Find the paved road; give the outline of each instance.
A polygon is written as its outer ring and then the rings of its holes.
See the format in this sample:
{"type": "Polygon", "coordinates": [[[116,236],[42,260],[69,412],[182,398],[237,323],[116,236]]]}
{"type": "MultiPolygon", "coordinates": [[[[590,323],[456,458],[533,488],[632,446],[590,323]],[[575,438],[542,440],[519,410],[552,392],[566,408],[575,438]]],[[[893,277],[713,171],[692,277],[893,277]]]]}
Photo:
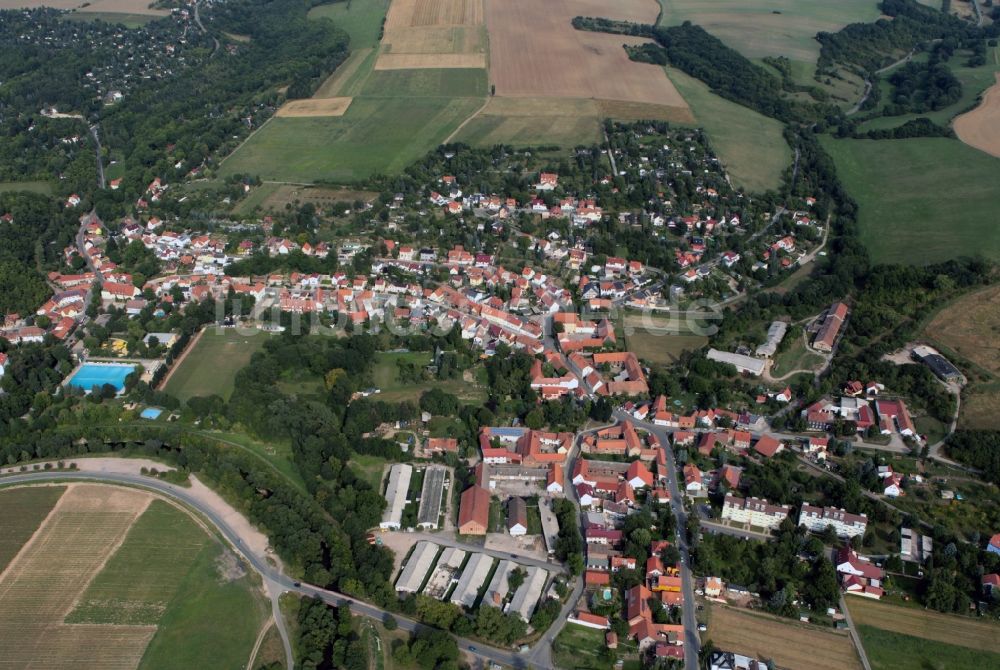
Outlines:
{"type": "MultiPolygon", "coordinates": [[[[198,512],[202,517],[214,525],[235,551],[242,555],[248,564],[259,573],[268,587],[272,589],[272,605],[278,601],[273,593],[290,592],[318,598],[334,606],[348,605],[353,613],[381,620],[390,614],[397,620],[400,629],[410,632],[430,629],[425,625],[395,613],[391,613],[343,594],[305,583],[296,581],[279,570],[266,558],[250,550],[231,526],[211,508],[205,506],[184,488],[159,480],[141,476],[121,473],[35,472],[0,477],[0,484],[5,485],[67,480],[92,481],[142,487],[153,490],[179,501],[198,512]]],[[[525,657],[513,651],[491,647],[480,642],[457,637],[459,649],[484,660],[490,660],[520,669],[528,667],[525,657]]],[[[280,608],[273,612],[278,629],[282,635],[286,653],[290,655],[290,647],[280,608]]],[[[551,665],[532,663],[530,667],[544,670],[554,670],[551,665]]]]}
{"type": "Polygon", "coordinates": [[[681,555],[681,566],[682,588],[685,603],[682,609],[682,622],[684,627],[685,670],[697,670],[699,666],[700,640],[698,635],[694,591],[694,579],[691,569],[691,562],[686,534],[687,520],[687,512],[684,507],[684,499],[678,484],[677,466],[670,443],[670,431],[664,427],[649,423],[637,421],[619,408],[614,414],[615,418],[621,420],[628,419],[638,426],[656,435],[666,454],[668,477],[667,481],[671,507],[676,520],[677,530],[676,545],[681,555]]]}
{"type": "Polygon", "coordinates": [[[103,159],[101,153],[101,146],[97,131],[98,131],[98,124],[95,123],[87,128],[95,144],[96,159],[98,174],[98,186],[101,190],[106,188],[105,171],[104,173],[103,159]]]}
{"type": "Polygon", "coordinates": [[[396,533],[418,540],[427,540],[442,546],[456,548],[471,552],[483,553],[497,558],[514,560],[520,564],[542,568],[550,572],[563,570],[561,564],[529,556],[493,549],[488,549],[478,544],[468,543],[450,537],[446,534],[440,534],[416,531],[411,533],[407,532],[396,533]]]}
{"type": "Polygon", "coordinates": [[[847,625],[855,647],[865,670],[872,670],[871,666],[859,635],[853,622],[849,611],[846,605],[843,593],[840,596],[840,609],[844,614],[847,625]]]}

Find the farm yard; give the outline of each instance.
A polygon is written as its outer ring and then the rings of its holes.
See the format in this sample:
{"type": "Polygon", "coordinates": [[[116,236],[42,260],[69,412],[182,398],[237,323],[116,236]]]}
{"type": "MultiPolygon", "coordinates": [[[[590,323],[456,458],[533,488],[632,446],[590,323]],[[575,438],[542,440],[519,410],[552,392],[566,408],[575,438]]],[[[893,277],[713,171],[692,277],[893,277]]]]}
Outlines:
{"type": "Polygon", "coordinates": [[[227,400],[232,392],[236,373],[248,364],[252,355],[260,349],[268,336],[260,330],[250,335],[241,334],[235,329],[220,329],[206,328],[198,339],[190,344],[184,359],[176,363],[163,388],[183,402],[194,396],[205,396],[215,394],[227,400]]]}
{"type": "MultiPolygon", "coordinates": [[[[878,634],[886,632],[917,639],[926,646],[921,650],[930,659],[950,658],[947,654],[948,648],[956,648],[963,651],[975,650],[974,656],[980,660],[979,666],[946,666],[950,667],[992,667],[996,662],[991,663],[986,656],[1000,662],[1000,626],[983,620],[939,613],[919,608],[902,607],[860,598],[852,598],[848,605],[853,620],[868,637],[862,639],[868,654],[877,658],[889,658],[879,646],[883,643],[899,646],[900,641],[878,634]]],[[[886,665],[882,663],[879,668],[902,667],[898,665],[886,665]]],[[[929,667],[925,665],[913,665],[914,668],[929,667]]]]}
{"type": "Polygon", "coordinates": [[[50,503],[51,514],[31,528],[32,538],[21,548],[0,579],[0,660],[12,667],[27,667],[31,662],[49,668],[83,667],[160,669],[193,667],[209,656],[221,667],[238,667],[245,662],[266,612],[263,601],[233,556],[223,559],[223,548],[184,512],[144,491],[93,484],[71,484],[64,487],[35,487],[0,491],[0,505],[33,499],[39,503],[50,503]]]}
{"type": "Polygon", "coordinates": [[[716,648],[730,650],[760,658],[771,659],[777,666],[794,670],[845,670],[861,666],[848,634],[772,616],[724,606],[712,605],[710,612],[710,625],[711,636],[716,648]]]}
{"type": "Polygon", "coordinates": [[[994,194],[983,185],[1000,182],[1000,160],[949,138],[924,138],[888,141],[823,138],[820,142],[834,160],[841,180],[859,205],[860,237],[875,262],[896,262],[919,265],[944,261],[951,258],[981,254],[994,259],[1000,258],[1000,236],[995,234],[996,204],[994,194]]]}

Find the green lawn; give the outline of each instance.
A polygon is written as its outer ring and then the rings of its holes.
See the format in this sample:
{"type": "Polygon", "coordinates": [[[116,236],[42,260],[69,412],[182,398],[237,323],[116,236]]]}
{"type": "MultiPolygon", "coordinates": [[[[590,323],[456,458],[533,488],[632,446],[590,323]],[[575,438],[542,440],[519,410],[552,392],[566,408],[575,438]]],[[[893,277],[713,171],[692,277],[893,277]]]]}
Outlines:
{"type": "Polygon", "coordinates": [[[363,454],[353,454],[348,463],[349,467],[362,479],[368,482],[372,488],[380,493],[382,492],[381,481],[386,463],[386,459],[375,456],[363,454]]]}
{"type": "Polygon", "coordinates": [[[268,610],[254,578],[247,575],[245,568],[185,512],[164,501],[155,500],[130,529],[123,543],[91,583],[67,619],[67,623],[154,625],[158,628],[139,665],[141,670],[159,670],[201,667],[205,658],[211,658],[213,667],[241,667],[246,662],[268,610]]]}
{"type": "Polygon", "coordinates": [[[220,440],[227,446],[246,450],[265,460],[297,487],[304,491],[304,485],[301,476],[293,462],[293,456],[290,443],[285,441],[275,442],[264,442],[257,440],[242,433],[222,431],[194,431],[196,434],[220,440]]]}
{"type": "Polygon", "coordinates": [[[428,352],[414,352],[398,353],[378,352],[373,372],[373,384],[381,391],[374,399],[390,402],[400,402],[406,400],[417,402],[422,393],[433,388],[438,388],[455,395],[461,400],[477,402],[481,402],[485,399],[486,389],[476,384],[467,383],[461,379],[424,381],[419,384],[405,383],[400,380],[397,361],[406,361],[422,366],[432,363],[432,354],[428,352]]]}
{"type": "Polygon", "coordinates": [[[260,628],[269,612],[256,579],[246,575],[238,576],[234,573],[224,577],[219,567],[223,549],[214,541],[201,552],[160,621],[157,632],[151,641],[139,665],[139,670],[184,670],[204,666],[205,658],[211,658],[213,667],[242,668],[248,659],[260,628]]]}
{"type": "Polygon", "coordinates": [[[613,666],[616,653],[606,649],[605,640],[605,632],[570,623],[566,625],[552,643],[554,666],[561,668],[570,668],[590,670],[605,670],[613,666]]]}
{"type": "Polygon", "coordinates": [[[52,183],[45,181],[19,181],[17,182],[0,182],[0,193],[9,192],[26,191],[48,195],[52,193],[52,183]]]}
{"type": "Polygon", "coordinates": [[[376,98],[356,97],[344,116],[320,118],[275,118],[230,156],[221,167],[222,176],[237,173],[251,173],[268,180],[310,183],[315,181],[354,182],[378,173],[397,173],[445,140],[459,124],[481,106],[482,100],[475,98],[424,97],[420,98],[376,98]]]}
{"type": "Polygon", "coordinates": [[[858,631],[861,636],[865,651],[874,670],[977,670],[988,667],[1000,667],[1000,654],[953,645],[888,631],[866,625],[858,625],[858,631]]]}
{"type": "Polygon", "coordinates": [[[712,147],[735,182],[751,191],[762,191],[780,186],[782,172],[792,162],[792,153],[783,136],[782,123],[712,93],[704,83],[672,67],[667,67],[669,76],[694,113],[696,125],[704,128],[708,134],[712,147]]]}
{"type": "Polygon", "coordinates": [[[377,46],[383,18],[385,17],[389,4],[389,0],[361,0],[356,2],[347,1],[315,6],[308,13],[308,18],[317,20],[322,19],[329,19],[339,28],[347,32],[350,38],[350,47],[352,51],[356,49],[377,46]]]}
{"type": "Polygon", "coordinates": [[[237,329],[219,329],[209,326],[170,378],[164,390],[182,401],[194,396],[204,396],[216,394],[227,400],[233,392],[235,374],[248,364],[252,355],[262,347],[268,336],[261,330],[249,335],[241,335],[237,329]]]}
{"type": "Polygon", "coordinates": [[[808,350],[800,336],[788,346],[786,350],[778,354],[775,359],[771,374],[780,377],[793,370],[815,370],[823,363],[824,358],[820,355],[808,350]]]}
{"type": "Polygon", "coordinates": [[[994,259],[1000,258],[1000,240],[995,224],[997,202],[995,185],[1000,181],[1000,160],[949,138],[923,138],[904,140],[839,140],[823,135],[822,144],[834,159],[840,179],[859,205],[860,236],[875,262],[928,264],[964,255],[981,254],[994,259]]]}
{"type": "Polygon", "coordinates": [[[0,490],[0,507],[3,517],[2,533],[0,531],[0,573],[17,554],[39,526],[64,492],[65,488],[60,486],[52,487],[42,486],[0,490]]]}

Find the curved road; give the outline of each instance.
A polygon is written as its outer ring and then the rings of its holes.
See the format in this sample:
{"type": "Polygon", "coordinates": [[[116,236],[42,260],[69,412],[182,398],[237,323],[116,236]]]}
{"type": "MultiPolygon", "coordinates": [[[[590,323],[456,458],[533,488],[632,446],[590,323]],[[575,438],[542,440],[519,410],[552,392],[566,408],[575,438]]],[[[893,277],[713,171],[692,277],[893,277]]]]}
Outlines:
{"type": "MultiPolygon", "coordinates": [[[[192,496],[185,488],[145,476],[119,473],[101,473],[54,471],[44,471],[0,476],[0,486],[7,485],[70,480],[129,485],[150,489],[174,499],[196,511],[216,528],[236,552],[243,556],[249,565],[260,574],[271,597],[275,620],[285,648],[288,669],[292,670],[293,664],[288,636],[277,602],[281,592],[291,592],[320,599],[333,606],[349,606],[353,613],[381,620],[391,615],[397,620],[400,629],[410,632],[432,629],[411,619],[387,611],[343,594],[295,580],[282,572],[265,557],[257,555],[243,543],[238,533],[213,510],[192,496]]],[[[459,649],[486,662],[493,661],[520,669],[529,667],[527,659],[514,651],[485,646],[480,642],[456,637],[459,649]]],[[[540,655],[537,648],[531,655],[531,668],[554,670],[550,664],[536,662],[540,655]]]]}

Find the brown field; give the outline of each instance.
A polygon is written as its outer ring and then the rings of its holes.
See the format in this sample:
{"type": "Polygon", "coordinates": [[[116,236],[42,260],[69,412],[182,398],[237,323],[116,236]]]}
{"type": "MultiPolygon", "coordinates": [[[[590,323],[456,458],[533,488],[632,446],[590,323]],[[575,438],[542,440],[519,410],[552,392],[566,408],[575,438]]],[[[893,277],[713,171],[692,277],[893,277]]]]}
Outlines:
{"type": "Polygon", "coordinates": [[[386,17],[385,26],[386,35],[396,30],[405,30],[419,27],[460,25],[473,26],[482,24],[484,19],[483,0],[393,0],[386,17]]]}
{"type": "Polygon", "coordinates": [[[944,643],[962,646],[994,653],[1000,653],[1000,625],[983,620],[944,614],[916,608],[901,607],[860,598],[848,598],[848,605],[852,618],[856,624],[864,624],[885,630],[944,643]]]}
{"type": "Polygon", "coordinates": [[[1000,285],[995,285],[985,289],[968,294],[942,309],[926,327],[924,331],[927,336],[975,364],[995,375],[1000,375],[1000,285]]]}
{"type": "Polygon", "coordinates": [[[486,33],[483,26],[484,18],[483,0],[393,0],[387,15],[379,58],[374,68],[378,70],[420,68],[485,68],[486,33]]]}
{"type": "Polygon", "coordinates": [[[981,104],[975,109],[956,118],[953,123],[954,130],[961,141],[968,145],[981,150],[993,156],[1000,157],[1000,73],[996,73],[997,82],[984,93],[981,104]]]}
{"type": "Polygon", "coordinates": [[[712,605],[709,636],[718,648],[748,654],[761,658],[771,658],[779,667],[791,670],[841,670],[856,669],[861,667],[848,634],[763,614],[728,607],[712,605]]]}
{"type": "Polygon", "coordinates": [[[959,421],[959,427],[963,429],[988,430],[1000,430],[1000,416],[996,411],[1000,404],[1000,390],[992,390],[972,388],[963,396],[959,421]]]}
{"type": "Polygon", "coordinates": [[[73,483],[56,504],[51,513],[0,577],[0,668],[44,667],[55,668],[93,667],[129,670],[136,668],[156,630],[156,626],[62,624],[88,585],[124,540],[128,530],[153,499],[150,494],[134,490],[73,483]]]}
{"type": "Polygon", "coordinates": [[[278,117],[336,117],[343,116],[353,100],[351,97],[334,97],[330,98],[317,98],[292,100],[285,103],[274,114],[278,117]]]}
{"type": "Polygon", "coordinates": [[[646,103],[676,107],[686,107],[684,100],[659,66],[630,61],[622,45],[644,43],[644,39],[574,30],[571,19],[578,15],[597,16],[650,23],[656,20],[659,5],[653,0],[624,0],[611,6],[596,0],[557,0],[541,3],[531,0],[486,0],[487,25],[489,30],[491,83],[495,84],[497,95],[517,97],[584,97],[646,103]]]}
{"type": "Polygon", "coordinates": [[[413,54],[395,53],[384,53],[379,56],[373,69],[377,70],[418,69],[455,69],[484,68],[486,63],[484,54],[437,54],[417,53],[413,54]]]}
{"type": "Polygon", "coordinates": [[[58,9],[75,9],[80,12],[140,14],[158,16],[165,16],[169,14],[168,10],[150,8],[151,0],[94,0],[88,3],[84,0],[0,0],[0,10],[43,7],[48,7],[58,9]]]}

